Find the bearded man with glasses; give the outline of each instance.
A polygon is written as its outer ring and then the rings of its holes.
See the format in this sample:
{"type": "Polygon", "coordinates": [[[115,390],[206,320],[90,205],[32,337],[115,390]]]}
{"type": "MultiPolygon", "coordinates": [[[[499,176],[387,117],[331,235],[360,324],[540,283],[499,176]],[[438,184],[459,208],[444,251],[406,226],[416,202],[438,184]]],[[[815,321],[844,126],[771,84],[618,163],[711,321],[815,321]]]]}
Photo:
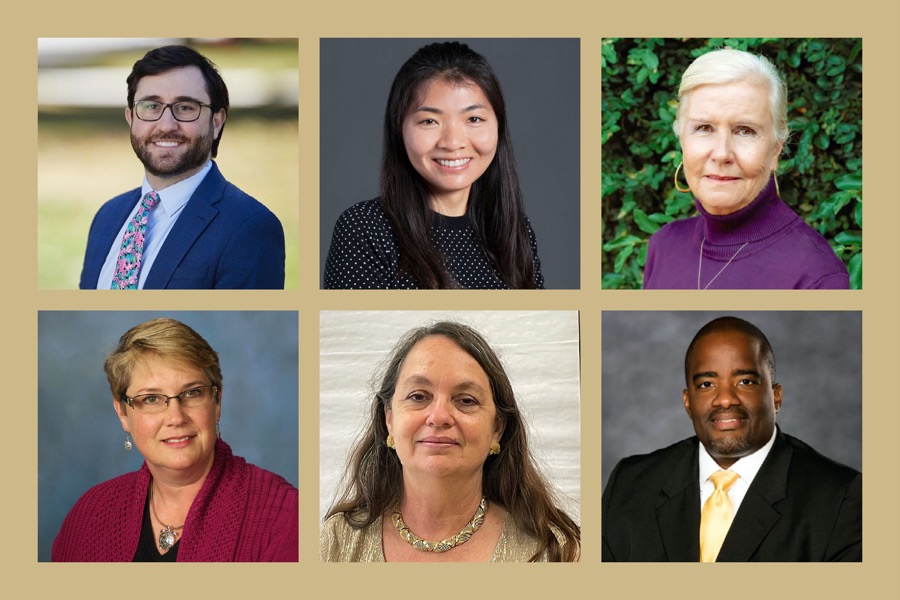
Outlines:
{"type": "Polygon", "coordinates": [[[214,161],[226,121],[229,106],[228,89],[214,64],[196,51],[184,46],[166,46],[152,50],[136,63],[127,79],[127,103],[124,116],[130,127],[131,145],[146,170],[142,186],[114,198],[102,206],[91,224],[80,285],[81,289],[193,289],[284,288],[284,233],[278,218],[262,204],[225,180],[214,161]]]}

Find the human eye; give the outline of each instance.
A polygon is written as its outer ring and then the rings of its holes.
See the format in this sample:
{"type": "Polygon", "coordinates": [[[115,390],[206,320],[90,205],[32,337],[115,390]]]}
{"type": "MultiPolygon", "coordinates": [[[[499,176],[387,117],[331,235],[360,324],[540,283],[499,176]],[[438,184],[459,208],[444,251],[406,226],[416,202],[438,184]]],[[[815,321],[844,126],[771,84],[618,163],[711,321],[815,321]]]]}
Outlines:
{"type": "Polygon", "coordinates": [[[421,119],[419,122],[420,125],[423,125],[427,126],[436,125],[437,121],[430,117],[426,117],[428,118],[421,119]]]}
{"type": "Polygon", "coordinates": [[[740,126],[735,129],[735,134],[741,136],[756,136],[756,131],[752,127],[746,126],[740,126]]]}
{"type": "Polygon", "coordinates": [[[417,403],[424,402],[429,398],[424,392],[420,391],[413,391],[406,396],[406,399],[410,400],[417,403]]]}
{"type": "Polygon", "coordinates": [[[486,119],[480,116],[471,116],[468,118],[468,122],[476,124],[482,123],[486,122],[486,119]]]}
{"type": "Polygon", "coordinates": [[[461,406],[466,407],[474,407],[480,405],[480,402],[475,398],[471,396],[465,395],[467,396],[462,396],[458,398],[458,402],[461,406]]]}
{"type": "Polygon", "coordinates": [[[157,102],[148,100],[144,100],[144,101],[137,102],[139,106],[146,110],[153,111],[158,110],[161,105],[157,102]]]}
{"type": "Polygon", "coordinates": [[[697,384],[697,388],[703,390],[711,389],[713,387],[713,383],[712,382],[707,380],[708,381],[701,381],[697,384]]]}
{"type": "Polygon", "coordinates": [[[755,379],[747,377],[743,377],[745,378],[741,378],[738,382],[738,385],[745,386],[752,386],[757,385],[758,382],[755,379]]]}
{"type": "Polygon", "coordinates": [[[189,114],[193,113],[197,111],[197,104],[193,102],[179,102],[174,105],[177,112],[185,114],[189,114]]]}
{"type": "Polygon", "coordinates": [[[699,123],[694,126],[693,131],[697,133],[709,133],[713,131],[713,129],[711,125],[707,123],[699,123]]]}
{"type": "Polygon", "coordinates": [[[154,395],[150,395],[146,395],[140,396],[133,398],[133,401],[137,402],[138,404],[150,407],[158,405],[162,402],[162,396],[154,395]]]}
{"type": "Polygon", "coordinates": [[[181,396],[186,399],[191,399],[198,398],[202,396],[204,392],[204,388],[192,388],[194,389],[189,389],[182,392],[181,396]]]}

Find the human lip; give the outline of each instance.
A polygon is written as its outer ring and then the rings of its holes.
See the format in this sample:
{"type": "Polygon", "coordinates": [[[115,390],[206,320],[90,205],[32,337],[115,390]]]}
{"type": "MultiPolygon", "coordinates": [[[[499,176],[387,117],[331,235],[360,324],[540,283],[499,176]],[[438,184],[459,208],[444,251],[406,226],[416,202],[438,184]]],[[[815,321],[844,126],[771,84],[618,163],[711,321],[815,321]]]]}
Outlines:
{"type": "Polygon", "coordinates": [[[162,443],[168,446],[173,447],[182,447],[186,445],[196,436],[192,434],[162,439],[162,443]]]}
{"type": "Polygon", "coordinates": [[[748,420],[749,416],[744,411],[732,411],[730,412],[722,412],[713,414],[710,418],[713,427],[720,431],[734,430],[744,425],[748,420]]]}
{"type": "Polygon", "coordinates": [[[430,436],[419,440],[419,443],[432,446],[441,447],[445,447],[455,445],[459,445],[457,441],[451,438],[447,437],[434,436],[430,436]]]}
{"type": "Polygon", "coordinates": [[[181,145],[182,141],[168,140],[156,140],[151,143],[159,147],[168,148],[173,148],[181,145]]]}
{"type": "Polygon", "coordinates": [[[444,167],[449,168],[459,168],[464,166],[468,164],[471,160],[471,158],[461,158],[457,159],[434,159],[438,164],[444,167]]]}
{"type": "Polygon", "coordinates": [[[726,182],[737,181],[741,179],[738,177],[729,176],[713,174],[708,174],[704,177],[713,181],[720,182],[726,182]]]}

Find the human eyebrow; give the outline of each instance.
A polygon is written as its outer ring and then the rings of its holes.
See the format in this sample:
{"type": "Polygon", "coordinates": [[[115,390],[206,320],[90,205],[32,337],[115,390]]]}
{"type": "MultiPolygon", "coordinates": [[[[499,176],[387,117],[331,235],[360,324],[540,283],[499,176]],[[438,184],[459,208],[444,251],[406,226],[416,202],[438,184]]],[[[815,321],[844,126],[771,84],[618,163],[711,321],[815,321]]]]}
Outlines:
{"type": "Polygon", "coordinates": [[[714,371],[703,371],[705,372],[700,372],[693,374],[691,378],[692,382],[695,382],[700,379],[709,378],[714,378],[718,376],[718,373],[714,371]]]}
{"type": "Polygon", "coordinates": [[[444,114],[440,109],[434,107],[424,106],[420,106],[415,108],[412,112],[422,112],[438,114],[444,114]]]}
{"type": "Polygon", "coordinates": [[[485,110],[488,108],[486,105],[480,104],[474,104],[465,108],[461,111],[462,113],[469,112],[476,110],[485,110]]]}
{"type": "Polygon", "coordinates": [[[757,378],[761,378],[761,374],[757,371],[753,369],[735,369],[732,373],[733,376],[744,376],[748,375],[757,378]]]}
{"type": "Polygon", "coordinates": [[[412,375],[403,381],[403,385],[412,386],[428,386],[432,384],[431,380],[425,376],[421,375],[412,375]]]}

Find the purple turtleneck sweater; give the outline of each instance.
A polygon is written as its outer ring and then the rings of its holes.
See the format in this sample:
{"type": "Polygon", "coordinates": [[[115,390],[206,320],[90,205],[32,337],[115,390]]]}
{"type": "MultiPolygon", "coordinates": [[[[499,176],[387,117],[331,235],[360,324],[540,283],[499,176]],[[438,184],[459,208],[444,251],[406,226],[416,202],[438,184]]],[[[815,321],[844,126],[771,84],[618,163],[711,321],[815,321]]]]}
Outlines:
{"type": "Polygon", "coordinates": [[[699,289],[849,289],[849,277],[845,266],[822,236],[807,224],[777,196],[773,177],[755,200],[738,211],[727,215],[711,215],[695,200],[698,216],[671,222],[650,237],[644,274],[644,289],[698,289],[698,268],[699,272],[699,289]]]}

